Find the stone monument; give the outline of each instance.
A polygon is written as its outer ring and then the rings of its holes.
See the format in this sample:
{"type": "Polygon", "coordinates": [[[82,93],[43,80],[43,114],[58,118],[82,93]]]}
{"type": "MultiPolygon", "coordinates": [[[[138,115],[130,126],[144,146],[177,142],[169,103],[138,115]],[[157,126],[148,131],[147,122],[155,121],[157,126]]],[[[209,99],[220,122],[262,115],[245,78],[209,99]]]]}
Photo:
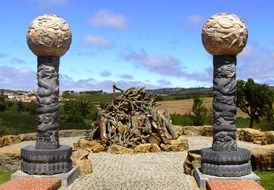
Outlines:
{"type": "Polygon", "coordinates": [[[37,99],[38,104],[37,111],[37,137],[36,144],[34,145],[27,146],[21,149],[22,162],[21,163],[21,170],[25,173],[32,175],[49,175],[72,172],[73,169],[71,160],[72,148],[69,146],[59,144],[58,130],[59,130],[58,116],[59,102],[58,104],[59,90],[59,69],[60,57],[64,55],[69,48],[71,43],[71,30],[65,20],[55,15],[44,15],[37,17],[30,25],[27,34],[27,38],[28,46],[34,54],[38,56],[37,77],[38,82],[37,99]]]}
{"type": "Polygon", "coordinates": [[[222,177],[238,177],[250,175],[252,170],[250,162],[251,154],[249,150],[237,147],[236,138],[236,103],[236,55],[242,51],[246,44],[248,36],[248,32],[245,23],[236,15],[228,13],[220,13],[222,14],[217,14],[208,19],[202,30],[202,39],[203,45],[208,52],[213,55],[213,63],[214,67],[213,76],[213,91],[214,95],[213,102],[213,140],[212,147],[203,149],[201,151],[202,162],[201,163],[201,169],[196,171],[196,180],[197,178],[197,173],[213,176],[222,177]]]}

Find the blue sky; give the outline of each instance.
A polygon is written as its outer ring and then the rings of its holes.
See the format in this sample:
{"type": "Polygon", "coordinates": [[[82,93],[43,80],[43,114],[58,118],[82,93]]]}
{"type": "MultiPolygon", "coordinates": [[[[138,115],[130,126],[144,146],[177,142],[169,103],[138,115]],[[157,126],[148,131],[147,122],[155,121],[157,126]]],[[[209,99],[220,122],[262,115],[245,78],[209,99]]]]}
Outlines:
{"type": "Polygon", "coordinates": [[[0,88],[31,90],[36,90],[36,57],[29,49],[26,42],[26,31],[32,20],[38,16],[45,14],[55,14],[64,18],[70,25],[73,36],[70,50],[61,58],[60,73],[60,80],[61,90],[98,90],[111,91],[112,83],[116,82],[119,87],[124,88],[135,86],[145,86],[149,88],[176,87],[191,87],[212,86],[212,56],[205,51],[201,42],[201,29],[206,20],[214,14],[224,12],[231,12],[241,17],[248,27],[249,36],[247,45],[242,53],[238,55],[237,74],[238,79],[254,78],[258,82],[274,85],[274,1],[244,0],[235,1],[229,0],[198,0],[194,1],[170,0],[140,0],[136,1],[116,0],[12,0],[0,2],[0,20],[1,24],[0,37],[0,88]]]}

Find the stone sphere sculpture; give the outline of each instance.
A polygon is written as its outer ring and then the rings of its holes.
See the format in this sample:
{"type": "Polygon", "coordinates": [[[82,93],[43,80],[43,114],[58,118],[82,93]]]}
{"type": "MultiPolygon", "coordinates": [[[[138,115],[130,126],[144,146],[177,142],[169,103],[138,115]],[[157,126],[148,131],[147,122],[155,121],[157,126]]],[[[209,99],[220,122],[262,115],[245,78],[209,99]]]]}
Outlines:
{"type": "Polygon", "coordinates": [[[47,15],[40,16],[33,20],[28,29],[27,34],[27,42],[29,47],[34,54],[38,56],[55,56],[60,57],[66,53],[70,46],[72,36],[70,28],[66,21],[62,18],[55,15],[49,15],[45,14],[47,15]]]}
{"type": "Polygon", "coordinates": [[[236,55],[242,51],[246,44],[248,36],[247,28],[245,24],[239,17],[234,14],[228,13],[221,13],[215,15],[208,19],[203,27],[202,32],[202,41],[203,45],[208,52],[213,55],[236,55]]]}

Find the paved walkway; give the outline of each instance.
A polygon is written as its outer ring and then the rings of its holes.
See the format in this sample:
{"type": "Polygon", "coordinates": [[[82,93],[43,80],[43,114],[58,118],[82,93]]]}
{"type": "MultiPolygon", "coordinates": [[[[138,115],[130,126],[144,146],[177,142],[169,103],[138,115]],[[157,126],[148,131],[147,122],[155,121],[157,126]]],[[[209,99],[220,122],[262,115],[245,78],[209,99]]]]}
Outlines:
{"type": "MultiPolygon", "coordinates": [[[[93,171],[90,175],[81,176],[77,179],[67,188],[62,188],[62,190],[139,190],[137,189],[143,190],[147,189],[152,190],[194,190],[198,188],[192,176],[185,175],[183,172],[183,163],[186,157],[187,151],[182,152],[168,152],[131,154],[118,155],[106,153],[91,153],[88,158],[92,160],[93,171]]],[[[212,137],[190,136],[186,137],[189,141],[190,149],[198,149],[211,146],[212,141],[212,137]]],[[[23,142],[18,144],[0,148],[0,152],[13,151],[19,152],[21,147],[34,143],[30,141],[28,142],[23,142]]],[[[68,138],[61,138],[61,143],[64,144],[71,145],[79,139],[79,137],[70,137],[68,138]]],[[[244,147],[249,149],[262,146],[246,142],[238,141],[239,147],[244,147]]]]}

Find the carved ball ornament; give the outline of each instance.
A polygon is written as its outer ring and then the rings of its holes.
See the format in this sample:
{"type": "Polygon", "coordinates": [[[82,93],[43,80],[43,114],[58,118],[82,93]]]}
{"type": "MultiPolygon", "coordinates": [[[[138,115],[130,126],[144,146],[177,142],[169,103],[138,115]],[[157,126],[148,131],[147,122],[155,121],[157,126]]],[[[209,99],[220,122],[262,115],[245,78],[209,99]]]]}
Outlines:
{"type": "Polygon", "coordinates": [[[28,29],[27,36],[27,42],[29,47],[34,54],[38,56],[56,56],[60,57],[66,53],[70,46],[72,36],[70,28],[66,21],[62,18],[55,15],[44,15],[40,16],[33,20],[28,29]]]}
{"type": "Polygon", "coordinates": [[[213,55],[236,55],[242,51],[246,44],[248,36],[248,31],[246,26],[244,22],[237,16],[233,14],[229,13],[221,13],[215,15],[208,19],[204,26],[202,30],[202,39],[203,45],[208,52],[213,55]]]}

